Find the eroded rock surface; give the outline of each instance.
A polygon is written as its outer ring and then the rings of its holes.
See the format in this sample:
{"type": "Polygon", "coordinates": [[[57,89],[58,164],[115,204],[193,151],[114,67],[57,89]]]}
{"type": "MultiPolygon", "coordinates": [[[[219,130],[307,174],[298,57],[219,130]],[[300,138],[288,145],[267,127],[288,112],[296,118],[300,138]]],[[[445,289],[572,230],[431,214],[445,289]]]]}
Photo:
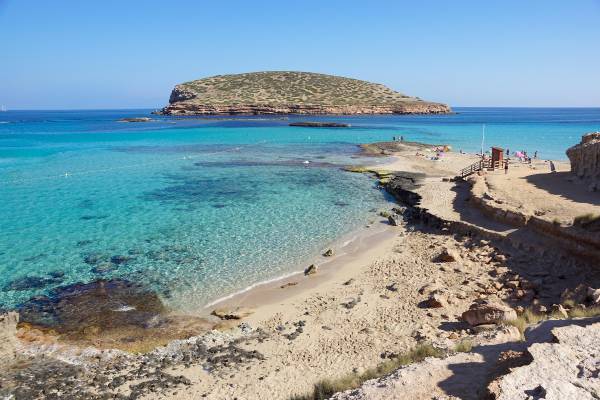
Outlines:
{"type": "Polygon", "coordinates": [[[584,134],[580,143],[568,149],[566,153],[570,160],[572,172],[579,178],[588,182],[590,190],[595,191],[600,190],[600,132],[584,134]]]}
{"type": "Polygon", "coordinates": [[[495,393],[498,400],[513,400],[537,398],[556,399],[598,399],[600,395],[600,322],[584,327],[574,325],[552,329],[552,333],[556,339],[557,343],[535,343],[528,348],[529,353],[533,356],[533,363],[517,368],[498,380],[498,393],[495,393]]]}
{"type": "Polygon", "coordinates": [[[0,315],[0,359],[4,362],[9,362],[15,359],[16,333],[16,328],[19,318],[18,313],[10,312],[6,314],[0,315]]]}

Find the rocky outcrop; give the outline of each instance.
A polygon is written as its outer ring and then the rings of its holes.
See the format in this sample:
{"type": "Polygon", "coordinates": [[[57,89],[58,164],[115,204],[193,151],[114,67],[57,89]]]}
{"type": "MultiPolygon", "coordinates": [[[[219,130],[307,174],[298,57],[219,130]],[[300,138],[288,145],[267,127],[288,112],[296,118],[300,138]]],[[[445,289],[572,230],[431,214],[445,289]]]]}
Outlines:
{"type": "Polygon", "coordinates": [[[237,320],[242,319],[252,314],[253,310],[243,307],[226,307],[224,308],[219,308],[212,311],[212,315],[214,315],[224,320],[237,320]]]}
{"type": "Polygon", "coordinates": [[[307,267],[304,271],[304,273],[306,276],[316,274],[318,270],[318,268],[315,264],[311,264],[311,265],[307,267]]]}
{"type": "Polygon", "coordinates": [[[304,127],[323,127],[344,128],[351,127],[351,125],[346,123],[326,122],[294,122],[288,124],[289,126],[304,127]]]}
{"type": "Polygon", "coordinates": [[[516,319],[517,317],[515,310],[503,304],[495,302],[483,301],[471,305],[469,309],[462,314],[462,319],[469,323],[471,326],[475,326],[485,324],[495,324],[516,319]]]}
{"type": "Polygon", "coordinates": [[[316,115],[342,115],[365,114],[445,114],[450,112],[450,108],[444,104],[424,102],[415,102],[392,106],[354,105],[339,106],[335,105],[303,104],[244,104],[216,105],[188,102],[173,103],[162,109],[160,113],[166,115],[260,115],[293,114],[316,115]]]}
{"type": "Polygon", "coordinates": [[[572,173],[584,181],[589,184],[589,189],[592,191],[600,190],[600,132],[584,134],[580,143],[568,149],[566,153],[570,160],[572,173]]]}
{"type": "Polygon", "coordinates": [[[359,80],[329,75],[304,72],[282,71],[270,71],[210,77],[177,85],[171,93],[168,106],[162,109],[158,114],[175,115],[246,115],[269,114],[419,114],[451,113],[450,107],[444,104],[429,102],[394,91],[383,85],[359,80]]]}
{"type": "Polygon", "coordinates": [[[510,373],[500,378],[492,385],[496,400],[542,399],[597,399],[600,393],[600,381],[598,374],[600,363],[600,322],[584,327],[573,325],[553,329],[552,333],[556,343],[534,343],[527,349],[534,360],[529,364],[515,369],[510,373]]]}
{"type": "Polygon", "coordinates": [[[15,349],[17,341],[16,336],[16,327],[19,320],[19,314],[14,312],[10,312],[6,314],[0,315],[0,359],[3,363],[10,362],[16,357],[16,353],[15,349]]]}

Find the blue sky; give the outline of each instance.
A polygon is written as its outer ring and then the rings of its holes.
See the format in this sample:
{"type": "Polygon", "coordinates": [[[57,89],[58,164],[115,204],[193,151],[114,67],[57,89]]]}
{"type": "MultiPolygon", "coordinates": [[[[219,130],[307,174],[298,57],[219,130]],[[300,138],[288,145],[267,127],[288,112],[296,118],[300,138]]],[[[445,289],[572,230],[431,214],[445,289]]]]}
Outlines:
{"type": "Polygon", "coordinates": [[[379,82],[405,93],[458,106],[600,106],[600,0],[440,1],[248,1],[207,2],[201,1],[65,1],[0,0],[0,103],[12,109],[121,108],[157,108],[166,104],[171,88],[177,83],[211,75],[266,70],[295,70],[328,73],[379,82]]]}

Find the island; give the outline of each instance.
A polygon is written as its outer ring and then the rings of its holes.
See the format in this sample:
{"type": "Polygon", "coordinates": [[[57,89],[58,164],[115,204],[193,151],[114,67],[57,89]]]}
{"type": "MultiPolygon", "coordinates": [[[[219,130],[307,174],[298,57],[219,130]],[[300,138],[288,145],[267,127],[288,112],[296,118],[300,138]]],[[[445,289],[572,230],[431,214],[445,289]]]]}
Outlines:
{"type": "Polygon", "coordinates": [[[226,75],[220,75],[183,83],[175,86],[170,96],[169,105],[154,113],[166,115],[249,115],[272,114],[306,114],[310,115],[337,114],[345,115],[360,114],[443,114],[451,112],[450,106],[444,104],[426,101],[397,92],[381,84],[356,79],[309,72],[277,71],[268,71],[226,75]]]}

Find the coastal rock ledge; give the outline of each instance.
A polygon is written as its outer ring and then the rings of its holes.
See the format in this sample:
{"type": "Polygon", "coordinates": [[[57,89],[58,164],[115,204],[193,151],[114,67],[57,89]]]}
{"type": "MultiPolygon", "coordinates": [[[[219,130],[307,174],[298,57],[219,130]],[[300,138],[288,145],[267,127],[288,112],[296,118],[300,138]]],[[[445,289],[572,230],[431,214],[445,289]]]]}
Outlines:
{"type": "Polygon", "coordinates": [[[590,191],[600,191],[600,131],[583,135],[580,143],[568,149],[566,153],[570,160],[572,172],[583,181],[589,183],[589,187],[590,191]]]}
{"type": "Polygon", "coordinates": [[[169,101],[169,105],[156,113],[166,115],[248,115],[273,114],[442,114],[451,112],[450,106],[444,104],[424,101],[417,97],[411,97],[395,91],[383,85],[355,79],[308,72],[275,71],[271,72],[258,72],[230,75],[220,75],[192,81],[177,85],[172,92],[169,101]]]}

